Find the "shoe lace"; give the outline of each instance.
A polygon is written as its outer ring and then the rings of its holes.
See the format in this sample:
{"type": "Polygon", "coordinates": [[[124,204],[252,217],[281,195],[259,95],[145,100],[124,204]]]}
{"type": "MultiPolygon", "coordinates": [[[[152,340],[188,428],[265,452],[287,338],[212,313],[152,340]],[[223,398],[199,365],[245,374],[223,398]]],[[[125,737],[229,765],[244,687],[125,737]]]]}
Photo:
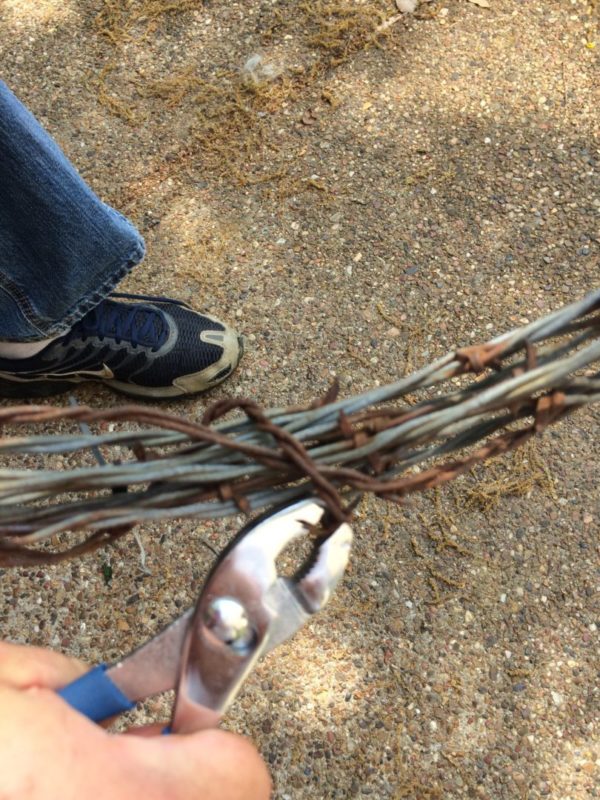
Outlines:
{"type": "MultiPolygon", "coordinates": [[[[114,339],[118,345],[124,340],[130,342],[135,349],[140,345],[151,348],[155,352],[163,345],[169,335],[169,326],[164,314],[158,309],[139,304],[114,303],[108,298],[85,315],[70,331],[67,338],[77,336],[85,339],[93,336],[102,341],[106,338],[114,339]]],[[[116,293],[110,296],[139,300],[144,299],[151,300],[156,298],[116,293]]]]}

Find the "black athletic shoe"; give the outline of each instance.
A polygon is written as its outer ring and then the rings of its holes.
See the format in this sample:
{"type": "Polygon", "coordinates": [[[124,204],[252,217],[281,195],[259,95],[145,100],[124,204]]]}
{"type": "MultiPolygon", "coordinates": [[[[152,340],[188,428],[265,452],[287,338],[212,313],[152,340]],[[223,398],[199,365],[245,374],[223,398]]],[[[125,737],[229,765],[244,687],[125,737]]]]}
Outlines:
{"type": "Polygon", "coordinates": [[[233,330],[213,317],[197,312],[182,302],[160,297],[120,294],[113,294],[85,316],[66,334],[55,340],[33,357],[17,360],[0,358],[0,397],[40,397],[63,392],[84,381],[99,381],[116,390],[136,397],[155,398],[177,397],[208,390],[229,376],[238,364],[242,354],[242,340],[233,330]]]}

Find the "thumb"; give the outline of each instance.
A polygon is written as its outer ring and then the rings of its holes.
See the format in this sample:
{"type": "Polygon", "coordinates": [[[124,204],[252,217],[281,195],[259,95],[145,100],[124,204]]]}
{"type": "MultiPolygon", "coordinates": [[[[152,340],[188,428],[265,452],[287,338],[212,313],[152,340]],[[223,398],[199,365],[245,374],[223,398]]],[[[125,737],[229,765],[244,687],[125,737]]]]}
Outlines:
{"type": "Polygon", "coordinates": [[[118,737],[118,745],[128,751],[126,762],[134,762],[139,771],[134,780],[139,789],[141,779],[148,790],[144,792],[145,800],[268,800],[271,793],[271,781],[264,762],[253,745],[247,740],[237,735],[218,730],[209,730],[189,735],[171,735],[150,738],[132,735],[118,737]]]}

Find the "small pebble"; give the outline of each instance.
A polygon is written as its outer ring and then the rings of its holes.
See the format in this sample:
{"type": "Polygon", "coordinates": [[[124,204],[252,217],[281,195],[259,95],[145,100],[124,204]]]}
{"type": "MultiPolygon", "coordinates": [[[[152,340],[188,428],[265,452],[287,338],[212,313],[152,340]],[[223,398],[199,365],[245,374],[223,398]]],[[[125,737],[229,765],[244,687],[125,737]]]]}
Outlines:
{"type": "Polygon", "coordinates": [[[402,13],[413,13],[416,9],[418,4],[418,0],[396,0],[396,6],[398,10],[402,13]]]}
{"type": "Polygon", "coordinates": [[[563,697],[560,693],[555,691],[551,691],[551,694],[552,700],[555,706],[561,706],[563,702],[563,697]]]}

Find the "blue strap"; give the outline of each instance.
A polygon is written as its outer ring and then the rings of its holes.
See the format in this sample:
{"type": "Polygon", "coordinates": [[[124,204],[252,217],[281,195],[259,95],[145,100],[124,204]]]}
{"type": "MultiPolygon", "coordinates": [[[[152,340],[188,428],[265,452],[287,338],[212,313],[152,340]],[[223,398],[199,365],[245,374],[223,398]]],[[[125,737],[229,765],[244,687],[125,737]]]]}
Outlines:
{"type": "Polygon", "coordinates": [[[95,722],[102,721],[130,710],[135,706],[113,682],[106,672],[107,668],[106,664],[101,664],[60,690],[58,694],[76,710],[95,722]]]}

